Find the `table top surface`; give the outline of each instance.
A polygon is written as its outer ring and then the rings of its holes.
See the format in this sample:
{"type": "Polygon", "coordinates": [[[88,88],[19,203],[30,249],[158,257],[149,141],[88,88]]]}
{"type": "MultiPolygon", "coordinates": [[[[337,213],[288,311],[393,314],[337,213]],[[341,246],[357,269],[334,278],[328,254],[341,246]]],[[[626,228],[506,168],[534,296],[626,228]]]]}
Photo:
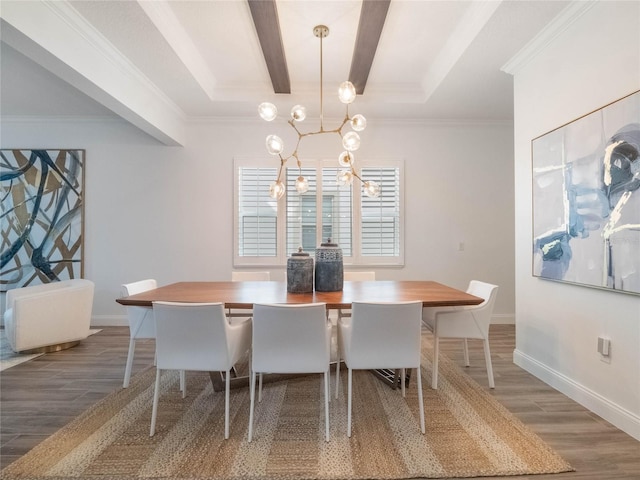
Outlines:
{"type": "Polygon", "coordinates": [[[269,281],[254,281],[230,282],[180,282],[171,284],[131,296],[115,299],[118,303],[127,306],[136,306],[151,307],[153,301],[163,301],[196,303],[223,302],[227,308],[251,308],[257,303],[293,304],[323,302],[329,309],[350,308],[353,301],[372,302],[389,302],[422,301],[424,307],[479,305],[483,299],[454,288],[432,281],[344,281],[343,291],[333,292],[287,293],[287,282],[269,281]]]}

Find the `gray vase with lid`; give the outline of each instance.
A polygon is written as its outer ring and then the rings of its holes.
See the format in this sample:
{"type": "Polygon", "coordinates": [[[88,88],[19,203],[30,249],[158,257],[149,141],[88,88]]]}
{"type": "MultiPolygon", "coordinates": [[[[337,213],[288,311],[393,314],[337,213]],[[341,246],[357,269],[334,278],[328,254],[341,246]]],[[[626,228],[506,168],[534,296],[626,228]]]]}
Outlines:
{"type": "Polygon", "coordinates": [[[314,262],[307,252],[303,251],[302,247],[299,247],[298,252],[293,253],[287,260],[287,293],[313,293],[313,288],[314,262]]]}
{"type": "Polygon", "coordinates": [[[316,250],[315,281],[315,290],[321,292],[325,292],[342,291],[344,275],[343,270],[343,257],[342,250],[336,243],[332,243],[329,237],[326,243],[322,243],[316,250]]]}

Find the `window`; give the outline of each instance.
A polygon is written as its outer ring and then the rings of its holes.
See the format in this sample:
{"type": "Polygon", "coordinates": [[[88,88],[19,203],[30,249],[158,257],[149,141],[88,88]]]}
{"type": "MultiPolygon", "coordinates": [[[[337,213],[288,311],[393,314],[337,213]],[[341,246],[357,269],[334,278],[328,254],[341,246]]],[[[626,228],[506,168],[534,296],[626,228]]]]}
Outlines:
{"type": "Polygon", "coordinates": [[[278,201],[268,197],[269,186],[277,177],[277,168],[265,168],[256,166],[258,162],[235,159],[235,186],[234,265],[285,265],[287,257],[300,247],[314,257],[316,247],[330,238],[342,248],[345,264],[364,265],[403,265],[402,238],[402,196],[401,165],[397,162],[378,162],[361,166],[361,177],[379,182],[381,186],[381,195],[375,199],[363,196],[360,182],[355,180],[352,188],[338,187],[336,183],[338,168],[333,161],[306,161],[301,173],[309,180],[309,190],[304,194],[296,194],[294,184],[301,171],[296,167],[285,168],[283,178],[287,185],[287,194],[278,201]]]}

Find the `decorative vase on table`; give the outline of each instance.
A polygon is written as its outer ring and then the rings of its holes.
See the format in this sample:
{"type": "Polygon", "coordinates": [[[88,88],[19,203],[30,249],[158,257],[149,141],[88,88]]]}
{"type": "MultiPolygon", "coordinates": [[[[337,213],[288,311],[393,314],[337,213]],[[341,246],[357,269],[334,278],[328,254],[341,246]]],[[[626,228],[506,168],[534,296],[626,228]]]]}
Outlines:
{"type": "Polygon", "coordinates": [[[287,260],[287,293],[309,293],[313,292],[314,261],[307,252],[303,251],[302,247],[299,247],[298,252],[293,253],[287,260]]]}
{"type": "Polygon", "coordinates": [[[343,256],[342,251],[336,243],[332,243],[329,237],[326,243],[322,243],[316,250],[315,281],[315,290],[321,292],[325,292],[342,291],[344,276],[343,269],[343,256]]]}

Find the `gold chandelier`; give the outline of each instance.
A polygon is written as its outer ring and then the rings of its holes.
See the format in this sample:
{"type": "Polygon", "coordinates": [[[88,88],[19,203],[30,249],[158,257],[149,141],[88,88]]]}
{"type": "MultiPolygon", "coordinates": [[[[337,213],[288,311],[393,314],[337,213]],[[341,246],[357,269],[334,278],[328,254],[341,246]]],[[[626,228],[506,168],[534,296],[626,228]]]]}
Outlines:
{"type": "MultiPolygon", "coordinates": [[[[345,106],[346,112],[341,124],[337,128],[325,131],[323,123],[323,81],[322,40],[329,35],[329,28],[321,24],[313,28],[314,35],[320,39],[320,129],[316,131],[301,132],[297,125],[306,119],[306,108],[301,105],[293,106],[290,113],[291,119],[287,122],[295,131],[298,137],[293,153],[283,157],[284,143],[279,136],[271,134],[266,137],[266,147],[269,154],[280,157],[280,167],[277,179],[270,185],[269,196],[275,199],[280,199],[284,194],[286,189],[282,179],[283,166],[291,157],[295,158],[299,169],[299,175],[295,183],[296,191],[301,194],[307,192],[309,187],[308,181],[302,174],[302,164],[298,154],[298,149],[303,138],[309,136],[330,133],[339,134],[344,150],[338,157],[338,164],[342,167],[337,176],[337,185],[342,186],[351,186],[355,177],[363,184],[364,193],[370,197],[378,197],[380,193],[380,185],[374,181],[362,179],[353,166],[355,158],[353,152],[360,148],[360,137],[358,133],[366,128],[366,118],[359,113],[350,118],[349,111],[349,104],[353,103],[356,97],[356,91],[354,86],[349,80],[341,83],[338,90],[338,98],[345,106]],[[352,127],[350,131],[343,133],[343,128],[348,124],[352,127]]],[[[277,116],[277,109],[275,105],[265,101],[258,106],[259,116],[266,121],[273,121],[277,116]]]]}

